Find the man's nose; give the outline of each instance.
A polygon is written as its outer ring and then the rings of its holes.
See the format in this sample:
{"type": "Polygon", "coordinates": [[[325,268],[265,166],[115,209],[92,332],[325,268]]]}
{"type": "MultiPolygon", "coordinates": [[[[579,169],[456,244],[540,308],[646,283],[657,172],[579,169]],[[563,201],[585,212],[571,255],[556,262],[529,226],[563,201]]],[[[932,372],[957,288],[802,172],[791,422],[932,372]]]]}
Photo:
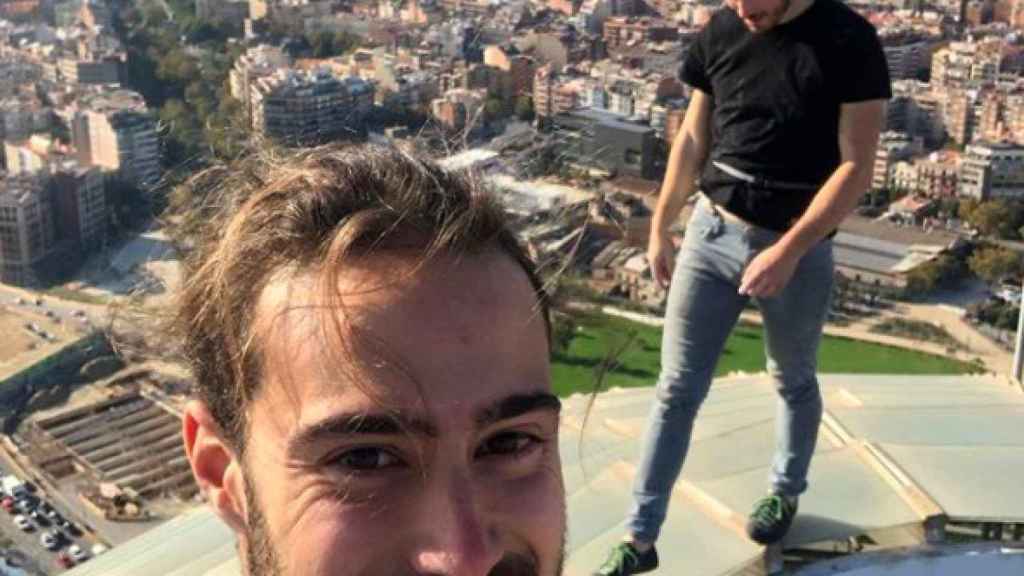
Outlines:
{"type": "Polygon", "coordinates": [[[469,477],[457,474],[440,481],[428,480],[424,486],[422,513],[419,519],[421,540],[413,554],[412,562],[417,574],[436,576],[486,576],[500,560],[502,555],[496,527],[490,524],[478,493],[469,477]]]}
{"type": "Polygon", "coordinates": [[[746,18],[750,16],[752,12],[752,2],[749,0],[735,0],[735,10],[738,16],[742,18],[746,18]]]}

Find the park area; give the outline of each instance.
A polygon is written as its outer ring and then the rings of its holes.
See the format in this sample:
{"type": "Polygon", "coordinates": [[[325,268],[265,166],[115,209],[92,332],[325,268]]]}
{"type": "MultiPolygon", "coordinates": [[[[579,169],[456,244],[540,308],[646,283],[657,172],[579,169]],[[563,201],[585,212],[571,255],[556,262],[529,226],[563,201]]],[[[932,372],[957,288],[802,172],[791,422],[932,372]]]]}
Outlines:
{"type": "MultiPolygon", "coordinates": [[[[652,386],[659,374],[661,329],[619,318],[595,314],[575,318],[576,328],[566,350],[553,354],[552,367],[553,385],[557,393],[563,396],[579,392],[588,393],[594,391],[598,375],[604,366],[612,366],[606,373],[600,388],[652,386]]],[[[844,338],[825,336],[819,351],[819,373],[903,374],[959,374],[977,371],[975,366],[947,358],[914,351],[844,338]]],[[[765,361],[762,329],[758,326],[739,324],[727,342],[716,370],[716,377],[739,371],[750,373],[764,372],[765,361]]]]}

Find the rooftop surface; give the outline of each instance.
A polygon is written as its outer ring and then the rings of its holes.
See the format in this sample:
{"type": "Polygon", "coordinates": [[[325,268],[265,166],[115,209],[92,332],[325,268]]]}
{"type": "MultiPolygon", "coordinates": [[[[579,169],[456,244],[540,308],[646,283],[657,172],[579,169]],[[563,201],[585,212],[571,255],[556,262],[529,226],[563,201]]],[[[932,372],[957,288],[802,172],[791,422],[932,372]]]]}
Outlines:
{"type": "MultiPolygon", "coordinates": [[[[1019,431],[1024,412],[1024,392],[1003,380],[988,376],[874,376],[822,375],[826,413],[810,478],[811,488],[801,500],[801,513],[784,545],[791,550],[868,534],[882,546],[917,546],[925,520],[1024,522],[1024,499],[1020,498],[1019,478],[1024,477],[1024,436],[1019,431]]],[[[713,576],[759,574],[764,550],[743,536],[744,515],[765,491],[773,437],[775,392],[765,375],[717,379],[697,421],[686,470],[677,484],[662,537],[661,574],[713,576]]],[[[589,399],[578,395],[565,400],[561,446],[569,514],[567,576],[586,576],[602,561],[608,548],[621,538],[653,388],[608,391],[597,398],[584,425],[589,399]]],[[[234,576],[240,573],[231,531],[206,508],[201,506],[67,573],[71,576],[172,575],[234,576]]],[[[887,566],[883,572],[864,567],[874,561],[870,555],[851,556],[845,568],[851,576],[879,575],[964,574],[967,568],[987,576],[1023,573],[1024,554],[985,555],[974,552],[948,561],[961,571],[921,572],[914,562],[926,555],[878,556],[874,563],[887,566]],[[907,562],[905,570],[893,570],[894,559],[907,562]]],[[[942,546],[941,553],[956,556],[954,548],[942,546]]]]}

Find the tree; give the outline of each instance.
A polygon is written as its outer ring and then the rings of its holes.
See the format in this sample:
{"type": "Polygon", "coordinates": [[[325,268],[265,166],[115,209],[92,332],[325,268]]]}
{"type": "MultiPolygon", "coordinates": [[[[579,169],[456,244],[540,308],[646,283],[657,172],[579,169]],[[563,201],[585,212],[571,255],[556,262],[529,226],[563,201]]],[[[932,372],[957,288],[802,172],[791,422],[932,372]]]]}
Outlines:
{"type": "Polygon", "coordinates": [[[960,257],[954,254],[942,254],[937,258],[913,269],[907,275],[907,284],[905,291],[908,296],[916,296],[925,294],[937,288],[950,286],[955,284],[967,276],[968,270],[966,262],[960,257]]]}
{"type": "Polygon", "coordinates": [[[485,119],[489,122],[499,119],[504,115],[504,106],[501,100],[495,97],[487,98],[484,109],[485,113],[485,119]]]}
{"type": "Polygon", "coordinates": [[[943,198],[939,200],[938,214],[942,217],[958,217],[960,208],[960,201],[955,198],[943,198]]]}
{"type": "Polygon", "coordinates": [[[164,141],[165,147],[164,160],[166,166],[176,166],[200,153],[203,144],[201,140],[202,131],[197,123],[197,116],[180,99],[169,99],[160,110],[159,115],[160,121],[166,130],[164,141]]]}
{"type": "Polygon", "coordinates": [[[335,32],[327,31],[319,31],[305,37],[309,55],[315,58],[329,58],[345,54],[361,44],[361,38],[357,35],[342,31],[335,32]]]}
{"type": "Polygon", "coordinates": [[[535,113],[532,97],[525,95],[517,97],[515,108],[515,114],[521,121],[528,122],[533,120],[535,113]]]}
{"type": "Polygon", "coordinates": [[[563,314],[557,314],[552,317],[553,322],[552,329],[552,353],[563,355],[567,353],[577,330],[577,325],[575,321],[571,316],[563,314]]]}
{"type": "Polygon", "coordinates": [[[931,263],[926,263],[910,271],[907,275],[907,283],[904,291],[910,296],[916,296],[926,294],[938,286],[940,275],[938,268],[931,263]]]}
{"type": "Polygon", "coordinates": [[[969,258],[968,263],[970,270],[977,276],[990,284],[994,284],[1007,277],[1018,277],[1024,269],[1021,257],[1018,253],[1001,247],[988,246],[979,249],[969,258]]]}
{"type": "Polygon", "coordinates": [[[1024,204],[999,199],[981,202],[973,200],[967,200],[961,203],[960,210],[961,217],[984,235],[994,236],[1006,239],[1018,239],[1019,230],[1024,222],[1024,204]]]}

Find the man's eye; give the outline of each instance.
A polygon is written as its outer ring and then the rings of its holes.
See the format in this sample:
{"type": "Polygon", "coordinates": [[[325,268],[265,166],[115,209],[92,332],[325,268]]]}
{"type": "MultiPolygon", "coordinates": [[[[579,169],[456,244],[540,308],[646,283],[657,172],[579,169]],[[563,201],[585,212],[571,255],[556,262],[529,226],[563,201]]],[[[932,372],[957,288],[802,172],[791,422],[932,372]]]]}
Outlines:
{"type": "Polygon", "coordinates": [[[337,467],[341,467],[353,472],[370,472],[402,466],[403,462],[395,455],[385,449],[373,447],[362,447],[345,451],[331,460],[330,464],[337,467]]]}
{"type": "Polygon", "coordinates": [[[485,441],[477,451],[477,457],[500,456],[509,456],[516,457],[521,456],[527,453],[532,449],[540,444],[540,440],[535,436],[520,432],[509,432],[497,434],[485,441]]]}

